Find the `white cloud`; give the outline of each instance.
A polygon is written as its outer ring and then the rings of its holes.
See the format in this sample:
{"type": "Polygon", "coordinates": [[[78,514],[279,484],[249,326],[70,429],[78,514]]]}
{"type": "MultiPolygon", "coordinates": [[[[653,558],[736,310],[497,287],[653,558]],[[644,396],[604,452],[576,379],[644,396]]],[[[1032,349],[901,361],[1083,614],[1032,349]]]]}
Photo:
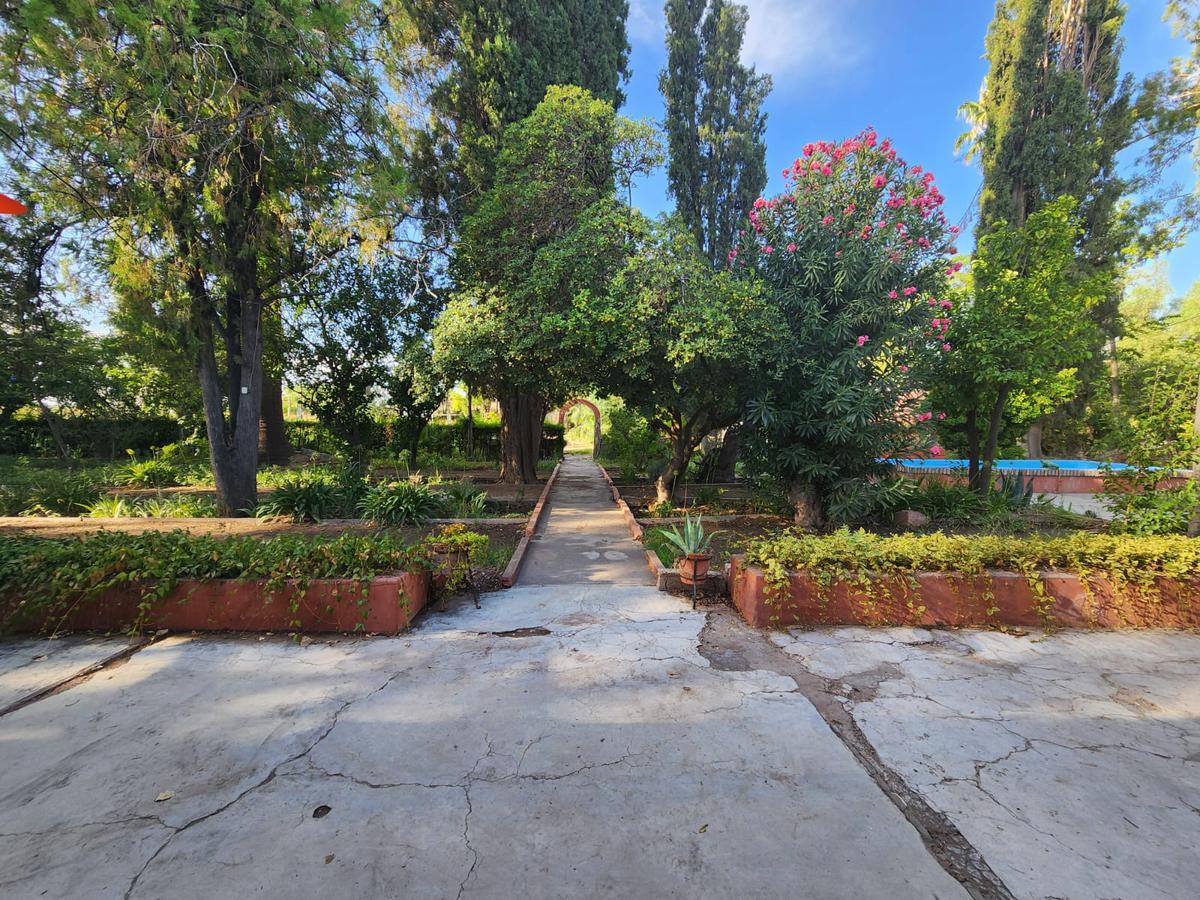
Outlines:
{"type": "MultiPolygon", "coordinates": [[[[857,0],[740,0],[750,11],[742,55],[743,61],[775,77],[775,89],[785,88],[787,79],[809,75],[825,70],[840,70],[859,60],[865,48],[857,0]]],[[[635,42],[661,45],[664,38],[665,24],[662,3],[657,0],[631,0],[628,27],[630,39],[635,42]]]]}

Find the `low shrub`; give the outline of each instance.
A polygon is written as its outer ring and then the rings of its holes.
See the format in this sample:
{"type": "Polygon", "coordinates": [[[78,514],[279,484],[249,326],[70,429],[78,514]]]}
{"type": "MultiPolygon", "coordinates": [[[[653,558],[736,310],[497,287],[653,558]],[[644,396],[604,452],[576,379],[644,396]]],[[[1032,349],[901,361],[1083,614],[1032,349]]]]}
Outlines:
{"type": "Polygon", "coordinates": [[[1107,578],[1115,584],[1151,584],[1155,578],[1190,579],[1200,577],[1200,542],[1182,537],[1141,537],[1080,532],[1061,537],[1020,537],[993,535],[910,534],[887,536],[843,529],[828,535],[812,535],[789,530],[776,536],[748,542],[745,562],[765,570],[769,587],[779,591],[786,585],[789,571],[803,570],[826,586],[834,580],[858,581],[871,576],[905,576],[924,571],[978,574],[990,569],[1014,571],[1035,579],[1040,571],[1052,569],[1107,578]]]}
{"type": "Polygon", "coordinates": [[[11,480],[0,489],[0,504],[4,515],[39,516],[73,516],[85,514],[89,507],[101,497],[102,486],[96,472],[49,469],[29,470],[26,477],[11,480]]]}
{"type": "Polygon", "coordinates": [[[426,551],[386,533],[369,535],[345,534],[332,538],[285,536],[268,538],[198,536],[176,531],[138,534],[103,532],[81,538],[50,539],[31,537],[10,538],[0,542],[0,631],[19,622],[57,617],[115,587],[135,591],[145,615],[183,580],[260,579],[268,582],[268,597],[289,582],[294,582],[293,603],[298,603],[306,584],[315,579],[338,578],[367,582],[374,577],[428,566],[426,551]]]}
{"type": "Polygon", "coordinates": [[[218,507],[212,499],[204,496],[185,496],[137,499],[115,496],[102,497],[87,508],[86,516],[96,518],[121,518],[125,517],[148,518],[210,518],[219,516],[218,507]]]}
{"type": "Polygon", "coordinates": [[[484,489],[466,480],[451,483],[443,492],[443,506],[446,516],[454,518],[480,518],[484,516],[486,510],[487,494],[484,489]]]}
{"type": "Polygon", "coordinates": [[[171,487],[181,485],[181,475],[177,466],[162,455],[156,454],[147,459],[141,460],[133,458],[118,470],[114,478],[114,483],[118,485],[142,487],[171,487]]]}
{"type": "Polygon", "coordinates": [[[270,496],[259,502],[254,514],[261,518],[289,518],[295,523],[314,522],[337,515],[344,507],[344,497],[338,486],[327,480],[297,475],[281,481],[270,496]]]}
{"type": "Polygon", "coordinates": [[[383,483],[372,488],[359,503],[358,510],[362,517],[377,525],[384,526],[421,525],[438,515],[443,509],[443,502],[436,492],[426,484],[409,481],[383,483]]]}
{"type": "Polygon", "coordinates": [[[1200,486],[1192,479],[1178,487],[1166,488],[1163,483],[1173,472],[1164,468],[1143,466],[1117,471],[1107,468],[1103,482],[1103,503],[1112,516],[1111,531],[1135,535],[1162,535],[1186,533],[1189,521],[1200,500],[1200,486]]]}

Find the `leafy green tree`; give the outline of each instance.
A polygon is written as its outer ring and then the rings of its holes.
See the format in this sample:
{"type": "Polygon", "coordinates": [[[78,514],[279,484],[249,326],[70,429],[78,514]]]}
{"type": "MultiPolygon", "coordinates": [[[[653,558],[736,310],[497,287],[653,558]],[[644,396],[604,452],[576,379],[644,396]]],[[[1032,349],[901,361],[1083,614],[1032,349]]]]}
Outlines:
{"type": "MultiPolygon", "coordinates": [[[[1120,74],[1125,8],[1121,0],[1066,2],[1062,0],[998,0],[985,45],[990,68],[978,102],[968,106],[968,116],[975,122],[974,149],[984,173],[976,235],[979,239],[1001,220],[1018,229],[1030,215],[1063,195],[1079,200],[1078,217],[1082,227],[1072,268],[1083,281],[1102,274],[1106,286],[1102,300],[1091,308],[1098,326],[1093,366],[1102,362],[1101,345],[1107,340],[1110,368],[1115,356],[1115,340],[1120,328],[1118,312],[1126,250],[1152,215],[1149,205],[1131,205],[1129,198],[1136,185],[1118,165],[1118,156],[1134,139],[1136,116],[1132,78],[1120,74]]],[[[1041,456],[1041,425],[1032,423],[1028,439],[1030,456],[1041,456]]]]}
{"type": "Polygon", "coordinates": [[[554,86],[529,117],[507,128],[493,184],[464,225],[451,270],[457,289],[434,330],[435,357],[444,372],[499,400],[501,409],[502,481],[534,482],[545,412],[570,396],[605,383],[624,358],[628,316],[608,287],[628,255],[631,228],[640,227],[615,197],[613,157],[617,138],[616,117],[611,105],[581,88],[554,86]]]}
{"type": "Polygon", "coordinates": [[[724,0],[666,0],[667,64],[658,81],[666,103],[665,127],[669,149],[668,184],[679,213],[712,264],[722,263],[735,241],[737,231],[750,206],[766,184],[765,141],[766,116],[761,107],[771,89],[771,78],[739,62],[748,16],[746,7],[724,0]]]}
{"type": "Polygon", "coordinates": [[[768,298],[785,319],[788,332],[779,376],[747,408],[754,432],[749,436],[747,466],[788,486],[798,524],[817,528],[829,517],[846,520],[868,513],[885,487],[888,468],[878,460],[910,451],[922,441],[927,420],[918,386],[931,357],[951,350],[943,335],[948,325],[944,294],[952,236],[940,209],[943,199],[931,175],[906,165],[889,143],[869,131],[839,143],[811,143],[789,169],[790,188],[777,198],[755,200],[748,233],[732,254],[737,269],[762,278],[768,298]]]}
{"type": "Polygon", "coordinates": [[[393,0],[406,15],[438,73],[427,99],[428,125],[417,134],[412,166],[423,198],[448,211],[454,227],[474,208],[490,187],[505,128],[529,115],[543,98],[550,84],[577,85],[618,108],[625,100],[619,84],[628,74],[629,46],[624,32],[629,0],[393,0]]]}
{"type": "Polygon", "coordinates": [[[1087,313],[1104,295],[1104,282],[1101,274],[1082,281],[1071,270],[1080,227],[1074,199],[1062,198],[1029,215],[1022,227],[996,223],[980,242],[972,264],[972,289],[957,303],[952,325],[946,332],[956,351],[942,360],[929,384],[932,405],[948,414],[945,428],[960,432],[965,437],[971,487],[981,493],[990,489],[998,442],[1006,421],[1025,426],[1074,394],[1076,367],[1085,362],[1095,345],[1095,325],[1087,313]]]}
{"type": "Polygon", "coordinates": [[[295,232],[318,210],[332,221],[352,221],[374,195],[395,200],[403,186],[389,141],[392,136],[370,51],[374,10],[349,0],[262,0],[238,6],[211,0],[182,4],[169,0],[108,0],[87,4],[49,0],[4,8],[2,42],[12,118],[20,122],[18,152],[46,144],[77,161],[63,198],[104,219],[112,235],[114,287],[149,296],[165,327],[175,330],[180,351],[192,359],[204,407],[211,461],[221,509],[229,515],[254,505],[262,383],[263,311],[270,298],[271,261],[290,252],[295,232]]]}
{"type": "Polygon", "coordinates": [[[60,279],[55,276],[55,264],[63,253],[71,253],[75,246],[64,237],[76,223],[53,213],[42,215],[36,210],[23,217],[0,219],[0,361],[0,429],[9,424],[18,410],[35,410],[50,431],[60,456],[70,455],[58,420],[62,410],[90,410],[107,407],[116,399],[117,387],[105,374],[105,349],[102,341],[88,332],[63,304],[60,279]]]}
{"type": "Polygon", "coordinates": [[[780,310],[770,303],[756,280],[713,269],[681,219],[673,218],[656,225],[638,252],[615,281],[615,290],[631,292],[637,331],[646,338],[631,345],[640,352],[627,358],[630,383],[622,389],[628,404],[640,411],[670,446],[670,455],[656,482],[658,501],[674,500],[679,482],[704,436],[739,421],[747,399],[759,393],[789,335],[780,310]]]}
{"type": "Polygon", "coordinates": [[[425,335],[437,310],[437,298],[420,291],[416,268],[406,260],[384,254],[372,261],[362,260],[355,251],[347,251],[303,280],[290,308],[287,324],[289,381],[324,426],[346,446],[353,457],[363,459],[368,428],[392,378],[395,359],[409,343],[425,335]]]}
{"type": "Polygon", "coordinates": [[[413,334],[405,342],[384,384],[395,417],[393,424],[397,441],[407,450],[409,466],[417,466],[421,437],[432,416],[453,386],[433,362],[432,349],[425,334],[413,334]]]}

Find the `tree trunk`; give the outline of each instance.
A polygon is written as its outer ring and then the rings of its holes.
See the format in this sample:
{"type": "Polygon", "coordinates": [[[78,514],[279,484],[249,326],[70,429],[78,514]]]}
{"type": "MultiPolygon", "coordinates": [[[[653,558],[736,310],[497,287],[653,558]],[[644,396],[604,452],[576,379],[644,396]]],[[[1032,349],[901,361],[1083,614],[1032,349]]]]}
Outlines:
{"type": "Polygon", "coordinates": [[[471,458],[474,453],[474,428],[473,405],[473,394],[471,386],[468,383],[466,396],[467,404],[466,445],[466,457],[471,458]]]}
{"type": "Polygon", "coordinates": [[[37,396],[37,403],[39,412],[50,432],[60,458],[67,460],[70,456],[70,452],[63,436],[60,423],[57,417],[49,408],[41,396],[37,396]]]}
{"type": "Polygon", "coordinates": [[[501,461],[500,482],[514,484],[531,484],[537,482],[537,465],[540,449],[543,421],[545,414],[545,403],[542,397],[534,394],[516,394],[500,398],[501,420],[500,438],[501,444],[501,461]]]}
{"type": "Polygon", "coordinates": [[[283,388],[281,379],[264,375],[263,382],[262,413],[260,425],[258,454],[260,462],[266,462],[274,464],[285,464],[289,461],[293,451],[287,436],[283,404],[283,388]]]}
{"type": "Polygon", "coordinates": [[[409,468],[416,468],[419,454],[419,445],[421,437],[425,427],[423,423],[419,423],[409,428],[409,443],[408,447],[409,459],[409,468]]]}
{"type": "Polygon", "coordinates": [[[968,464],[968,488],[977,493],[982,493],[980,481],[980,443],[977,419],[977,409],[972,406],[967,415],[964,429],[967,440],[968,464]]]}
{"type": "Polygon", "coordinates": [[[803,483],[794,483],[790,487],[788,496],[794,510],[794,524],[799,528],[811,531],[817,531],[825,525],[825,511],[818,491],[814,485],[803,483]]]}
{"type": "Polygon", "coordinates": [[[713,477],[714,481],[721,483],[733,482],[736,477],[736,465],[740,450],[743,423],[738,423],[728,428],[725,433],[713,477]]]}
{"type": "Polygon", "coordinates": [[[1043,420],[1039,418],[1029,429],[1026,435],[1026,443],[1027,457],[1032,460],[1041,460],[1043,453],[1042,444],[1043,424],[1043,420]]]}
{"type": "Polygon", "coordinates": [[[687,463],[695,449],[689,430],[686,429],[672,436],[672,452],[669,460],[656,479],[656,499],[658,503],[667,502],[673,504],[677,491],[680,474],[686,472],[687,463]]]}
{"type": "Polygon", "coordinates": [[[1003,419],[1003,414],[1010,389],[1005,385],[999,389],[995,403],[991,412],[987,436],[982,455],[982,469],[980,475],[980,492],[990,491],[992,486],[993,466],[995,459],[999,433],[1003,419]]]}

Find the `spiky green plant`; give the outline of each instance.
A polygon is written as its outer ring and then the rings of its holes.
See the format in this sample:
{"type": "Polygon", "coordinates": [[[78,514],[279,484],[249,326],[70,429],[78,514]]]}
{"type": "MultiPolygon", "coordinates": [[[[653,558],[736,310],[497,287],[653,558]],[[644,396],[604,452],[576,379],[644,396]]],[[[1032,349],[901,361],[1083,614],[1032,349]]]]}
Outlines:
{"type": "Polygon", "coordinates": [[[679,556],[687,556],[691,554],[702,554],[707,552],[713,538],[718,532],[706,533],[702,524],[702,515],[697,515],[694,519],[686,512],[682,532],[678,526],[673,526],[669,529],[659,529],[658,533],[677,550],[679,556]]]}

